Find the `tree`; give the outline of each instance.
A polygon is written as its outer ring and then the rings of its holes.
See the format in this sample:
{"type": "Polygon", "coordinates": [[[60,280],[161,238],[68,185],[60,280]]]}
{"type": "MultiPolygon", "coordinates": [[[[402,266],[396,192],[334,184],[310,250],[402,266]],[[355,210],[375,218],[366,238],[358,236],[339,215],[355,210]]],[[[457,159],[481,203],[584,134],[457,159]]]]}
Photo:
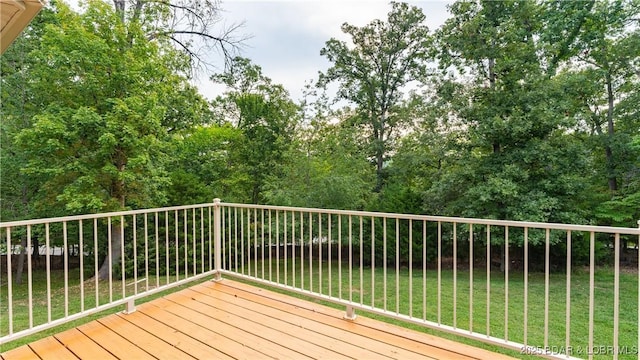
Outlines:
{"type": "MultiPolygon", "coordinates": [[[[47,23],[55,22],[55,11],[49,8],[44,8],[0,58],[0,178],[0,221],[21,220],[38,216],[34,204],[43,179],[26,175],[20,171],[24,163],[28,161],[28,155],[20,150],[16,143],[16,135],[26,128],[31,127],[33,115],[38,111],[39,99],[29,85],[32,81],[29,69],[34,65],[33,60],[27,55],[38,47],[40,38],[47,23]]],[[[16,273],[14,277],[16,284],[21,284],[26,256],[28,252],[26,234],[20,232],[16,235],[22,238],[16,273]]],[[[39,240],[38,234],[34,232],[31,243],[33,257],[37,257],[39,240]]]]}
{"type": "MultiPolygon", "coordinates": [[[[123,24],[111,7],[99,1],[90,1],[82,14],[78,15],[61,3],[58,8],[58,24],[49,24],[43,33],[39,49],[30,52],[35,62],[31,71],[33,78],[33,91],[42,101],[41,108],[33,118],[33,126],[22,131],[16,139],[29,157],[22,170],[25,174],[43,179],[37,206],[43,209],[61,209],[66,213],[102,212],[161,205],[167,201],[164,190],[168,184],[168,177],[164,166],[167,135],[167,123],[172,117],[166,106],[178,90],[188,88],[184,74],[186,59],[170,48],[148,41],[140,26],[134,23],[123,24]]],[[[112,256],[106,258],[96,276],[105,280],[111,267],[119,261],[121,241],[118,225],[112,221],[111,242],[112,256]]]]}
{"type": "Polygon", "coordinates": [[[637,104],[638,100],[638,63],[640,51],[640,33],[638,29],[638,18],[640,7],[635,1],[614,1],[605,3],[589,1],[585,2],[571,2],[543,3],[543,21],[546,26],[540,37],[545,43],[545,53],[565,53],[562,70],[555,74],[547,71],[562,83],[564,95],[559,94],[567,104],[566,110],[577,122],[574,131],[585,135],[583,143],[591,150],[591,170],[587,175],[593,199],[587,207],[595,210],[590,216],[599,223],[610,225],[636,226],[637,212],[634,181],[638,172],[638,151],[633,145],[633,139],[639,128],[637,104]],[[557,44],[566,45],[563,52],[557,44]]]}
{"type": "Polygon", "coordinates": [[[251,182],[247,167],[242,159],[241,149],[245,146],[246,141],[241,130],[228,124],[221,125],[209,125],[196,127],[182,137],[172,141],[174,149],[170,162],[170,168],[171,186],[168,192],[169,204],[176,205],[191,203],[200,203],[209,202],[214,198],[224,195],[225,201],[236,202],[246,199],[251,182]]]}
{"type": "MultiPolygon", "coordinates": [[[[437,95],[447,104],[446,120],[454,126],[465,130],[462,138],[455,139],[457,148],[464,153],[427,192],[425,198],[440,205],[446,213],[461,216],[533,221],[578,223],[586,221],[586,212],[579,205],[585,195],[585,179],[578,174],[587,172],[591,164],[574,116],[577,109],[565,93],[565,78],[557,76],[558,64],[564,65],[572,53],[570,49],[551,48],[545,41],[543,22],[545,9],[535,2],[458,1],[450,7],[453,15],[438,32],[439,61],[443,71],[437,95]],[[461,74],[471,80],[466,82],[461,74]]],[[[542,240],[531,238],[532,246],[542,240]]],[[[570,29],[570,25],[558,26],[570,29]]]]}
{"type": "Polygon", "coordinates": [[[373,174],[362,146],[361,136],[356,129],[349,125],[348,114],[335,114],[341,121],[329,121],[324,117],[315,118],[308,124],[299,128],[290,147],[283,157],[283,171],[276,176],[271,176],[266,180],[264,196],[268,203],[277,205],[341,209],[364,209],[367,205],[371,192],[373,174]]]}
{"type": "Polygon", "coordinates": [[[640,6],[637,2],[621,1],[605,3],[596,2],[588,16],[586,25],[578,37],[576,46],[578,50],[575,60],[582,69],[574,71],[592,86],[582,88],[580,96],[588,124],[599,140],[599,147],[604,150],[605,161],[604,172],[611,198],[616,197],[620,188],[620,181],[630,169],[625,165],[633,162],[634,158],[631,147],[632,136],[638,131],[637,123],[627,128],[631,132],[618,132],[617,129],[622,121],[633,122],[637,114],[636,106],[637,100],[637,85],[640,78],[640,31],[638,27],[640,12],[640,6]]]}
{"type": "Polygon", "coordinates": [[[163,42],[168,41],[189,56],[192,69],[200,67],[207,68],[213,66],[207,59],[211,51],[222,54],[226,64],[231,61],[238,47],[244,39],[241,35],[237,37],[237,31],[241,25],[232,25],[228,27],[218,27],[221,21],[221,12],[220,1],[216,0],[112,0],[117,15],[122,23],[130,23],[138,25],[147,39],[163,42]]]}
{"type": "Polygon", "coordinates": [[[435,114],[426,113],[416,118],[420,120],[415,129],[402,137],[388,167],[388,179],[378,198],[379,204],[374,207],[376,211],[420,214],[424,213],[433,214],[443,214],[443,205],[424,195],[426,190],[432,188],[441,178],[445,172],[450,171],[453,164],[458,163],[466,153],[457,145],[456,140],[464,136],[461,131],[450,127],[444,122],[436,123],[435,114]]]}
{"type": "Polygon", "coordinates": [[[27,176],[19,170],[28,159],[27,154],[21,151],[16,144],[15,137],[22,130],[32,125],[32,117],[38,110],[40,106],[40,99],[30,85],[34,80],[30,71],[35,64],[29,53],[39,46],[41,37],[46,25],[56,21],[55,9],[45,7],[0,58],[0,67],[2,75],[0,77],[0,194],[0,219],[4,221],[19,220],[39,216],[34,210],[33,201],[37,194],[40,184],[39,179],[27,176]]]}
{"type": "Polygon", "coordinates": [[[324,86],[335,81],[339,83],[338,98],[348,100],[357,106],[357,124],[362,126],[370,134],[369,147],[375,163],[377,178],[375,190],[380,191],[383,185],[384,175],[384,166],[403,120],[397,113],[403,102],[403,89],[415,81],[422,81],[426,74],[426,65],[431,47],[431,40],[427,26],[423,24],[425,17],[419,8],[403,3],[392,2],[387,21],[375,20],[363,27],[357,27],[346,23],[342,25],[342,31],[351,36],[352,46],[333,38],[327,41],[320,53],[334,64],[319,78],[319,85],[324,86]]]}
{"type": "Polygon", "coordinates": [[[246,200],[255,203],[262,201],[262,188],[266,178],[279,173],[283,156],[287,149],[291,145],[292,135],[295,131],[300,115],[298,106],[289,98],[289,94],[282,85],[272,83],[271,79],[263,75],[261,68],[245,58],[235,57],[227,70],[223,73],[212,76],[213,81],[227,86],[228,90],[214,101],[214,107],[217,111],[217,118],[220,123],[229,122],[242,131],[246,143],[240,148],[242,161],[247,168],[250,179],[250,187],[248,196],[246,200]]]}

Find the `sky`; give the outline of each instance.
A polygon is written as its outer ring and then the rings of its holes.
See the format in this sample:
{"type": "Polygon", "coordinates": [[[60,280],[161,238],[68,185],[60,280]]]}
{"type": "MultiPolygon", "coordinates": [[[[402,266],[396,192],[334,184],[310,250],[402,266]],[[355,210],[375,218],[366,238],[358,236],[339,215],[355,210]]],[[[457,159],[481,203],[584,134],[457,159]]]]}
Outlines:
{"type": "MultiPolygon", "coordinates": [[[[293,101],[302,99],[302,90],[306,82],[312,79],[317,79],[318,71],[324,71],[330,67],[330,63],[320,55],[320,51],[327,40],[333,37],[348,42],[349,37],[341,32],[340,27],[343,22],[362,27],[375,19],[385,20],[391,8],[388,1],[376,0],[328,0],[320,1],[298,0],[230,0],[222,2],[221,26],[243,23],[237,36],[248,36],[238,54],[251,60],[262,68],[263,74],[272,79],[274,83],[283,85],[289,92],[293,101]]],[[[407,1],[421,8],[426,17],[426,23],[431,31],[439,28],[449,15],[445,6],[453,1],[441,0],[407,1]]],[[[205,75],[194,81],[201,93],[210,100],[224,91],[223,87],[213,84],[205,75]]],[[[222,65],[221,59],[212,58],[211,63],[222,65]]],[[[77,0],[70,0],[71,5],[77,9],[77,0]]],[[[219,58],[219,54],[211,54],[219,58]]]]}

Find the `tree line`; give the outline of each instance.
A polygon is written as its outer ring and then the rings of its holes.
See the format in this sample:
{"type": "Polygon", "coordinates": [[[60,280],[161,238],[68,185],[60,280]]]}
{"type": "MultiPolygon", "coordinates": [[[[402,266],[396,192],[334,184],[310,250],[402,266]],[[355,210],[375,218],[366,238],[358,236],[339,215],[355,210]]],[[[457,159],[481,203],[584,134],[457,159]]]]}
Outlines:
{"type": "Polygon", "coordinates": [[[1,221],[207,202],[219,196],[223,201],[532,221],[607,225],[636,227],[640,214],[640,2],[636,0],[580,1],[458,1],[449,6],[450,17],[439,29],[428,29],[422,9],[402,2],[391,2],[388,16],[360,27],[345,23],[341,29],[351,40],[328,39],[320,52],[332,65],[306,86],[303,100],[296,102],[282,85],[274,83],[256,63],[237,55],[235,47],[241,39],[234,27],[213,32],[220,15],[219,3],[198,1],[90,0],[79,13],[58,1],[52,1],[1,59],[1,221]],[[227,90],[211,102],[205,99],[189,81],[200,73],[227,90]],[[218,49],[226,60],[225,70],[211,71],[204,55],[218,49]],[[338,86],[335,96],[326,93],[332,83],[338,86]]]}

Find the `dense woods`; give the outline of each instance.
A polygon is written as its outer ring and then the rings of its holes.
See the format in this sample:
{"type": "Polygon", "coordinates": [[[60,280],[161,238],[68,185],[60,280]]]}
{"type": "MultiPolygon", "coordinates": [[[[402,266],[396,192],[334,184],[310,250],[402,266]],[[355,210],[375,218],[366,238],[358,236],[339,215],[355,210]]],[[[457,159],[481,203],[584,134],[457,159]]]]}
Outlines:
{"type": "Polygon", "coordinates": [[[344,23],[341,30],[351,38],[350,43],[330,38],[319,52],[332,64],[305,91],[305,98],[298,104],[256,64],[234,52],[238,39],[229,28],[218,35],[209,32],[220,14],[217,4],[186,0],[162,1],[88,1],[80,14],[61,2],[51,1],[1,59],[1,221],[205,202],[219,196],[223,201],[501,219],[636,227],[640,212],[640,2],[636,0],[586,1],[458,1],[450,6],[450,18],[439,29],[427,29],[421,9],[406,3],[392,3],[387,19],[374,19],[363,28],[344,23]],[[209,74],[211,82],[226,85],[226,92],[209,102],[188,81],[196,74],[209,74]],[[217,51],[226,58],[227,67],[212,74],[202,55],[205,51],[217,51]],[[185,9],[192,22],[175,21],[185,9]],[[332,84],[339,86],[336,96],[325,91],[332,84]],[[175,24],[193,24],[189,29],[170,27],[175,24]]]}

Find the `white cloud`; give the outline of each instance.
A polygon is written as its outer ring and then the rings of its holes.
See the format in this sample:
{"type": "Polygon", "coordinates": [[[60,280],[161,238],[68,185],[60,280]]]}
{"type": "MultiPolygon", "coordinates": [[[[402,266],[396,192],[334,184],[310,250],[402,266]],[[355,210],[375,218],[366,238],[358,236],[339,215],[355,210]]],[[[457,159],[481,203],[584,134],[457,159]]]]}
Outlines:
{"type": "Polygon", "coordinates": [[[349,40],[341,31],[341,25],[346,22],[353,25],[359,26],[363,26],[375,19],[384,19],[389,11],[391,6],[386,2],[382,1],[353,1],[335,2],[329,1],[327,2],[297,3],[295,6],[301,8],[302,12],[306,15],[304,19],[298,19],[298,21],[303,20],[301,26],[307,32],[320,35],[327,40],[332,37],[344,40],[349,40]]]}

